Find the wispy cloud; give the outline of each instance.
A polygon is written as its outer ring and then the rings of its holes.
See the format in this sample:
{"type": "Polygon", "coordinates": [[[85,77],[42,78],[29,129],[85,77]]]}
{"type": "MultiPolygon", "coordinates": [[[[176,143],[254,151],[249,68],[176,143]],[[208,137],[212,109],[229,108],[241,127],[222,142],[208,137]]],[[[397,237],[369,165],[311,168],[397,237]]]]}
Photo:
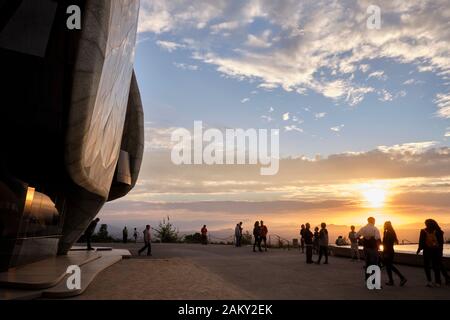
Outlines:
{"type": "Polygon", "coordinates": [[[169,52],[172,52],[179,48],[183,48],[186,46],[184,45],[169,41],[158,40],[157,42],[156,40],[156,44],[163,49],[169,52]]]}

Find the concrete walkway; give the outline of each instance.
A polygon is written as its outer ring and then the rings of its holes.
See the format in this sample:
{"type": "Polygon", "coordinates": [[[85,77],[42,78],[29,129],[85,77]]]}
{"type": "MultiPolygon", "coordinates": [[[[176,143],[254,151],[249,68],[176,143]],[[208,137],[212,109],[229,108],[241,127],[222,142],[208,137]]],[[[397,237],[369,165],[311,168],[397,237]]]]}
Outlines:
{"type": "MultiPolygon", "coordinates": [[[[253,253],[251,247],[236,248],[232,246],[221,245],[175,244],[153,244],[153,257],[136,257],[122,261],[102,272],[78,299],[450,299],[450,287],[432,288],[425,287],[425,276],[422,268],[404,266],[400,265],[400,269],[409,280],[405,287],[391,287],[383,286],[382,290],[369,291],[365,286],[363,278],[363,262],[353,262],[344,258],[330,257],[328,265],[307,265],[303,254],[296,250],[273,249],[262,253],[253,253]]],[[[134,256],[142,244],[113,244],[114,248],[127,248],[134,256]]],[[[386,280],[386,274],[383,270],[382,285],[386,280]]]]}

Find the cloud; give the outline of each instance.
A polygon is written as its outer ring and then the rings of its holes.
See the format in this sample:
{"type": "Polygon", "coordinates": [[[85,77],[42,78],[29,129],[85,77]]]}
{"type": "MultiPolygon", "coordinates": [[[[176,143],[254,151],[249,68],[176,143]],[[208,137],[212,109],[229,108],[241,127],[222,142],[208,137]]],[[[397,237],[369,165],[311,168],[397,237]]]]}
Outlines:
{"type": "Polygon", "coordinates": [[[377,93],[381,96],[377,99],[380,101],[384,101],[382,102],[388,101],[392,101],[393,99],[393,95],[388,91],[384,89],[377,93]]]}
{"type": "Polygon", "coordinates": [[[284,127],[285,131],[292,131],[303,132],[303,129],[300,128],[295,125],[289,125],[284,127]]]}
{"type": "Polygon", "coordinates": [[[436,95],[435,103],[436,103],[438,107],[437,116],[443,118],[450,118],[450,93],[440,93],[436,95]]]}
{"type": "Polygon", "coordinates": [[[271,117],[266,115],[262,115],[261,118],[266,121],[268,122],[272,122],[274,119],[271,117]]]}
{"type": "Polygon", "coordinates": [[[316,119],[319,119],[325,117],[327,113],[325,112],[321,112],[319,113],[315,113],[315,115],[314,115],[316,119]]]}
{"type": "Polygon", "coordinates": [[[157,42],[156,40],[156,44],[163,49],[169,52],[172,52],[179,48],[184,48],[185,46],[186,45],[175,43],[176,42],[158,40],[157,42]]]}
{"type": "Polygon", "coordinates": [[[256,36],[252,34],[247,35],[247,40],[246,45],[251,47],[260,48],[267,48],[271,46],[272,45],[269,39],[271,32],[270,30],[266,30],[260,35],[262,36],[256,36]]]}
{"type": "Polygon", "coordinates": [[[243,103],[247,103],[246,102],[250,101],[250,98],[244,98],[239,102],[243,103]]]}
{"type": "Polygon", "coordinates": [[[369,74],[367,78],[367,79],[374,78],[382,80],[387,80],[387,76],[383,73],[385,72],[383,71],[379,70],[381,71],[375,71],[369,74]]]}
{"type": "Polygon", "coordinates": [[[183,63],[178,63],[174,62],[173,65],[177,68],[184,70],[196,71],[200,68],[196,65],[191,65],[183,63]]]}
{"type": "MultiPolygon", "coordinates": [[[[351,91],[365,86],[352,78],[353,72],[367,73],[373,60],[379,59],[410,65],[421,72],[430,71],[442,77],[450,73],[450,29],[446,27],[450,17],[447,0],[440,0],[423,2],[413,1],[406,2],[394,1],[382,5],[383,19],[382,30],[370,30],[365,27],[367,18],[366,8],[371,4],[369,0],[344,2],[328,1],[323,0],[310,3],[289,0],[278,2],[266,0],[253,0],[237,5],[224,0],[211,1],[201,0],[190,0],[183,3],[160,0],[142,0],[139,32],[170,33],[175,36],[197,38],[197,46],[192,48],[194,56],[205,63],[215,65],[218,71],[232,77],[260,81],[273,87],[278,86],[288,91],[296,91],[303,94],[309,89],[332,99],[344,99],[348,104],[357,105],[369,91],[360,90],[352,96],[351,91]],[[257,22],[266,30],[259,34],[248,34],[248,30],[257,22]],[[195,31],[206,28],[212,35],[206,39],[195,31]],[[228,33],[227,45],[223,43],[222,30],[228,33]],[[334,76],[321,76],[321,71],[334,76]]],[[[385,78],[377,70],[371,77],[385,78]]],[[[444,109],[440,114],[449,115],[444,109]]]]}
{"type": "Polygon", "coordinates": [[[378,146],[378,148],[377,149],[384,153],[394,154],[409,155],[421,154],[423,153],[428,149],[438,144],[438,142],[434,141],[426,141],[424,142],[419,142],[399,144],[394,145],[390,146],[378,146]]]}
{"type": "Polygon", "coordinates": [[[341,130],[344,126],[344,124],[340,124],[342,125],[335,126],[330,128],[330,130],[336,132],[340,132],[341,130]]]}
{"type": "Polygon", "coordinates": [[[291,113],[287,112],[283,114],[282,117],[283,120],[286,121],[290,119],[290,114],[291,113]]]}

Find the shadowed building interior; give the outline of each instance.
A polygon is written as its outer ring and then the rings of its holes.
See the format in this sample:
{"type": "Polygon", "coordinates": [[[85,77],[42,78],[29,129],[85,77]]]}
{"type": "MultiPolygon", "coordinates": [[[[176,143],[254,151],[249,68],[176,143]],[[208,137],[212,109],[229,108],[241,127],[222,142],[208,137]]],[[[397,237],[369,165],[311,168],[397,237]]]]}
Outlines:
{"type": "Polygon", "coordinates": [[[0,147],[0,271],[57,255],[65,255],[106,202],[126,195],[136,183],[142,159],[144,144],[143,111],[137,82],[133,70],[133,65],[139,6],[139,0],[112,1],[0,0],[0,68],[1,72],[0,147]],[[76,4],[81,10],[81,29],[70,30],[66,25],[69,15],[66,8],[76,4]]]}

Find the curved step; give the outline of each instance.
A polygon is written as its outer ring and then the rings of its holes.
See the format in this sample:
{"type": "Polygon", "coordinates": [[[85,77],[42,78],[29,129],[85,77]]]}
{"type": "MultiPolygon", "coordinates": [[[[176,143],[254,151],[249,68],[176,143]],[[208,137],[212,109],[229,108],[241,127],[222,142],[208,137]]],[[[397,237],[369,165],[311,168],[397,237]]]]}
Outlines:
{"type": "Polygon", "coordinates": [[[82,266],[101,257],[101,255],[94,251],[73,251],[75,252],[70,252],[65,256],[59,256],[50,258],[40,261],[15,268],[12,268],[5,272],[0,273],[0,287],[3,287],[17,289],[33,290],[49,288],[58,284],[66,275],[67,266],[74,265],[82,266]]]}
{"type": "Polygon", "coordinates": [[[89,285],[95,278],[100,272],[112,265],[122,260],[122,256],[118,255],[110,255],[108,256],[103,256],[100,258],[81,266],[81,289],[68,289],[67,284],[67,280],[70,275],[66,275],[57,285],[51,288],[47,289],[42,292],[42,298],[51,298],[53,299],[70,297],[78,295],[84,292],[89,285]]]}

